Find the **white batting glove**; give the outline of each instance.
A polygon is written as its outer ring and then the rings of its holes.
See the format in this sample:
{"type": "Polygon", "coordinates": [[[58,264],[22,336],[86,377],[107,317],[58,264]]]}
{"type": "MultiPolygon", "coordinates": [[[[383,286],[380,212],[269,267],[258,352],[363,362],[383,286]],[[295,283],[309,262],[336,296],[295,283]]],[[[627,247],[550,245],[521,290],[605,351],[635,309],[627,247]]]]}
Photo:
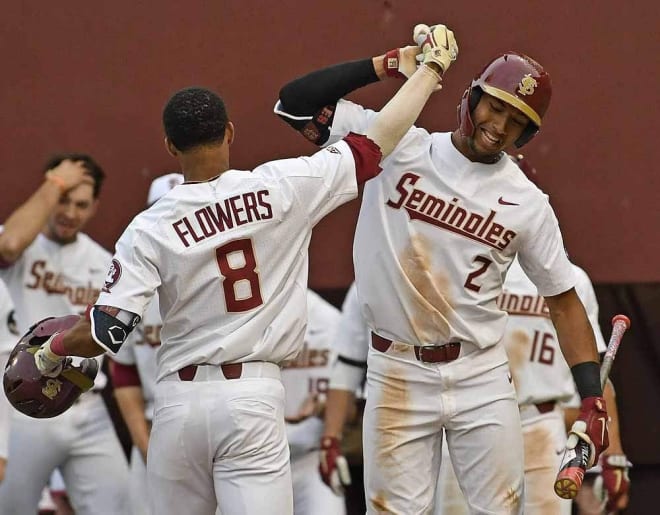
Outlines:
{"type": "Polygon", "coordinates": [[[61,372],[64,366],[66,356],[60,356],[51,351],[50,345],[53,340],[59,333],[55,333],[35,352],[34,357],[36,367],[43,376],[50,377],[57,377],[61,372]]]}
{"type": "Polygon", "coordinates": [[[443,73],[450,67],[451,63],[457,59],[458,53],[458,46],[453,32],[445,26],[441,24],[430,26],[423,24],[417,24],[413,31],[413,37],[415,42],[422,50],[422,56],[421,61],[425,64],[434,63],[438,65],[443,73]]]}
{"type": "Polygon", "coordinates": [[[341,451],[340,441],[335,437],[324,436],[321,440],[321,447],[319,455],[320,462],[319,469],[323,482],[330,487],[336,495],[342,495],[344,491],[344,487],[351,484],[351,477],[347,462],[341,451]]]}

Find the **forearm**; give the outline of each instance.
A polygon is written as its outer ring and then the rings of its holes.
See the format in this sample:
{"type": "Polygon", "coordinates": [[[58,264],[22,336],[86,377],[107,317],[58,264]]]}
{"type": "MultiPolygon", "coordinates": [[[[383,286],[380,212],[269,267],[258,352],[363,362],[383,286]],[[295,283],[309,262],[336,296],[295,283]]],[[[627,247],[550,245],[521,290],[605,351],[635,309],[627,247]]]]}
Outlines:
{"type": "Polygon", "coordinates": [[[3,230],[0,234],[0,257],[5,261],[10,263],[16,261],[27,247],[31,244],[44,227],[50,214],[60,200],[61,189],[56,182],[47,179],[29,199],[15,210],[5,222],[3,230]]]}
{"type": "Polygon", "coordinates": [[[384,74],[384,69],[382,63],[382,56],[369,59],[365,59],[337,64],[315,71],[291,81],[280,90],[279,96],[282,106],[287,113],[298,116],[312,115],[325,106],[336,104],[339,99],[353,91],[367,85],[378,81],[384,74]]]}
{"type": "Polygon", "coordinates": [[[149,437],[149,425],[144,413],[145,406],[142,388],[137,386],[115,388],[115,396],[119,409],[129,431],[133,443],[145,457],[148,445],[149,437]]]}
{"type": "Polygon", "coordinates": [[[366,135],[380,147],[383,158],[389,155],[394,149],[400,140],[415,122],[432,93],[436,90],[440,77],[439,72],[426,65],[422,65],[402,86],[396,94],[384,107],[376,117],[374,121],[368,129],[366,135]]]}
{"type": "Polygon", "coordinates": [[[69,330],[65,332],[62,338],[62,346],[67,356],[91,357],[95,357],[105,353],[105,350],[95,342],[92,336],[91,322],[85,318],[81,318],[81,320],[69,330]]]}
{"type": "Polygon", "coordinates": [[[330,389],[327,393],[324,421],[324,436],[329,436],[341,439],[342,433],[347,420],[355,407],[355,396],[353,392],[346,390],[330,389]]]}
{"type": "Polygon", "coordinates": [[[607,454],[626,454],[623,450],[620,434],[618,412],[615,393],[612,383],[608,380],[605,386],[604,393],[603,395],[607,406],[607,409],[610,419],[608,427],[609,437],[609,446],[607,450],[607,454]]]}
{"type": "Polygon", "coordinates": [[[546,298],[552,320],[556,330],[561,350],[568,365],[572,367],[580,363],[589,362],[599,363],[599,359],[594,334],[583,306],[573,289],[562,294],[546,298]]]}

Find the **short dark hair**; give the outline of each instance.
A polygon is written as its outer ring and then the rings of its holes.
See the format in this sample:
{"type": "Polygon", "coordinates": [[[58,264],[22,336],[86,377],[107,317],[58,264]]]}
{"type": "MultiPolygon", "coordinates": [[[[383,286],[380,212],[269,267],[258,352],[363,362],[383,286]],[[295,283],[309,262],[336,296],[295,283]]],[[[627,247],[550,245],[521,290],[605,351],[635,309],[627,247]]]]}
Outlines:
{"type": "Polygon", "coordinates": [[[224,139],[228,118],[224,102],[219,96],[207,89],[199,87],[188,87],[177,92],[169,99],[163,110],[163,124],[166,136],[173,145],[180,151],[186,151],[194,147],[221,142],[224,139]]]}
{"type": "Polygon", "coordinates": [[[93,180],[94,184],[93,189],[93,194],[94,198],[98,198],[105,178],[105,173],[99,164],[89,155],[80,153],[61,153],[53,156],[46,162],[43,169],[44,173],[57,166],[64,160],[79,161],[83,162],[88,174],[93,180]]]}

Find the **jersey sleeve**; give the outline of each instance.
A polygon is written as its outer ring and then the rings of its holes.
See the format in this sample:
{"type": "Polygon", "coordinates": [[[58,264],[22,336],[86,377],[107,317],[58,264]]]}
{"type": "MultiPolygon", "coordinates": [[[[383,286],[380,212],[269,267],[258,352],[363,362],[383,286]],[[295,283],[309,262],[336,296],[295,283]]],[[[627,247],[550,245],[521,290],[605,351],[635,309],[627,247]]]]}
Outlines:
{"type": "Polygon", "coordinates": [[[269,162],[258,167],[252,172],[260,175],[268,181],[275,181],[285,186],[282,190],[291,194],[301,206],[311,220],[312,225],[316,225],[323,217],[339,206],[357,197],[357,185],[355,160],[351,146],[342,140],[333,145],[329,146],[308,157],[303,157],[269,162]]]}
{"type": "Polygon", "coordinates": [[[546,297],[560,294],[567,291],[575,286],[575,273],[565,251],[562,237],[558,221],[546,195],[542,200],[541,208],[524,236],[525,240],[519,251],[519,261],[525,272],[537,287],[539,294],[546,297]]]}
{"type": "Polygon", "coordinates": [[[342,99],[337,104],[333,120],[327,145],[332,145],[351,132],[358,134],[365,134],[369,126],[375,119],[377,112],[365,108],[358,104],[342,99]]]}
{"type": "Polygon", "coordinates": [[[361,313],[355,282],[353,283],[347,293],[343,303],[341,313],[333,341],[333,349],[337,355],[353,361],[366,364],[369,345],[369,334],[368,327],[361,313]]]}
{"type": "Polygon", "coordinates": [[[600,353],[606,352],[606,345],[599,323],[599,307],[593,286],[586,272],[582,269],[576,266],[575,271],[577,280],[576,283],[576,291],[584,306],[590,323],[593,329],[598,351],[600,353]]]}
{"type": "Polygon", "coordinates": [[[156,254],[151,240],[154,235],[154,230],[140,224],[138,217],[129,225],[116,244],[116,250],[103,289],[95,305],[105,305],[115,307],[135,314],[141,317],[144,311],[160,284],[160,278],[156,263],[156,254]]]}
{"type": "Polygon", "coordinates": [[[0,352],[7,351],[7,352],[11,351],[18,341],[19,337],[14,318],[14,307],[10,296],[5,284],[0,279],[0,352]]]}

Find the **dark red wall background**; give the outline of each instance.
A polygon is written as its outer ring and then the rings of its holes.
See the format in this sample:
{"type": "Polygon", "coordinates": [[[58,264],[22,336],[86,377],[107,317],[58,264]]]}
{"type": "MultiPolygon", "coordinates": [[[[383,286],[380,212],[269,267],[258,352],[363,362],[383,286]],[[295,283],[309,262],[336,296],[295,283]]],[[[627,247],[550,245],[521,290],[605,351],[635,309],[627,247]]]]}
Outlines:
{"type": "MultiPolygon", "coordinates": [[[[553,76],[555,93],[542,135],[525,149],[540,171],[539,184],[550,194],[561,221],[570,254],[589,271],[596,282],[660,281],[656,256],[660,253],[657,164],[660,156],[658,117],[657,1],[634,1],[472,2],[337,0],[330,4],[317,2],[228,0],[211,2],[167,0],[149,5],[130,1],[94,2],[71,0],[64,2],[7,2],[0,19],[3,84],[0,90],[0,153],[3,172],[0,221],[39,184],[39,168],[49,154],[62,150],[81,150],[94,154],[110,174],[99,215],[88,231],[110,249],[128,220],[143,206],[151,178],[176,166],[163,150],[160,117],[161,108],[172,91],[193,83],[215,88],[225,97],[238,130],[232,165],[249,168],[262,161],[314,150],[270,113],[280,85],[295,75],[334,61],[368,56],[408,42],[414,23],[443,21],[455,29],[461,48],[460,58],[446,78],[444,90],[433,98],[420,120],[428,129],[447,130],[454,127],[454,110],[461,93],[473,74],[496,53],[515,48],[530,54],[542,62],[553,76]]],[[[322,223],[313,240],[311,284],[318,288],[344,287],[351,281],[351,238],[357,206],[353,202],[322,223]]],[[[379,107],[395,89],[395,82],[373,86],[355,97],[373,107],[379,107]]]]}

